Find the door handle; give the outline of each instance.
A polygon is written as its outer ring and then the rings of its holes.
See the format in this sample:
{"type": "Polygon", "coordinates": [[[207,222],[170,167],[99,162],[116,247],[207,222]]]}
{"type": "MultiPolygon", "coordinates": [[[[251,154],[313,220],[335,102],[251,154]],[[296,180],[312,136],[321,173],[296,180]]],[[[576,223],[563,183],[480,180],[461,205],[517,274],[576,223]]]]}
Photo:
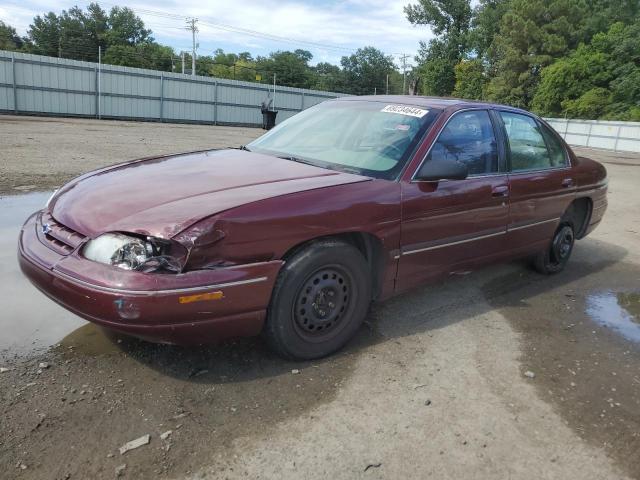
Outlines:
{"type": "Polygon", "coordinates": [[[565,178],[562,182],[562,187],[567,188],[571,187],[575,184],[574,183],[572,178],[565,178]]]}
{"type": "Polygon", "coordinates": [[[509,186],[507,185],[500,185],[492,188],[492,196],[495,197],[505,197],[509,196],[509,186]]]}

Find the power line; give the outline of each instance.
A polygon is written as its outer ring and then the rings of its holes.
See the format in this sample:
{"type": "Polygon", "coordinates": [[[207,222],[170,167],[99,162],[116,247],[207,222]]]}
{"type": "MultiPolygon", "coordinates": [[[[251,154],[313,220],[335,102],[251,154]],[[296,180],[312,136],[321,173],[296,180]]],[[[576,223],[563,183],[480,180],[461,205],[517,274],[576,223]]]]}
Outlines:
{"type": "MultiPolygon", "coordinates": [[[[217,29],[234,33],[237,33],[257,38],[271,40],[276,42],[280,42],[329,50],[353,53],[357,49],[300,39],[286,36],[276,35],[246,28],[216,22],[205,18],[198,21],[202,24],[217,29]]],[[[185,16],[156,10],[136,8],[133,11],[146,15],[175,20],[178,19],[182,20],[185,16]]],[[[187,29],[192,31],[192,38],[194,35],[195,22],[199,19],[193,18],[187,20],[188,25],[187,29]]],[[[119,5],[108,2],[99,2],[102,4],[114,7],[119,5]]],[[[156,25],[162,28],[181,28],[179,27],[165,25],[156,25]]],[[[391,53],[397,56],[405,54],[391,53]]],[[[149,26],[155,26],[150,21],[149,26]]],[[[193,56],[195,59],[195,51],[193,56]]]]}
{"type": "MultiPolygon", "coordinates": [[[[253,37],[298,45],[304,45],[322,49],[354,53],[357,49],[306,40],[285,36],[271,34],[251,29],[216,22],[205,17],[200,19],[201,24],[225,31],[242,34],[253,37]]],[[[135,13],[169,19],[184,19],[182,15],[155,10],[136,8],[135,13]]],[[[100,2],[106,5],[116,6],[108,2],[100,2]]],[[[392,55],[398,55],[396,52],[392,55]]]]}

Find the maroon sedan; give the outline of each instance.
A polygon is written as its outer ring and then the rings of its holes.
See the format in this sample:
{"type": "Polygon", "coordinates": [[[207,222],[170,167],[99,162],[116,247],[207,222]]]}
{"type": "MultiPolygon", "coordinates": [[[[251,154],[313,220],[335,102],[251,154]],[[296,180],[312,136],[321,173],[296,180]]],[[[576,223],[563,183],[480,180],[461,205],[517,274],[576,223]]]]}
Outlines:
{"type": "Polygon", "coordinates": [[[599,225],[607,205],[606,169],[595,161],[578,157],[545,122],[528,112],[504,106],[433,98],[380,96],[330,100],[300,113],[248,145],[237,149],[215,150],[137,160],[91,172],[68,183],[53,195],[45,208],[28,218],[19,237],[19,259],[23,271],[44,294],[83,318],[109,328],[153,341],[182,344],[198,344],[230,337],[262,334],[276,351],[287,358],[310,359],[327,355],[342,347],[357,330],[373,300],[383,299],[452,272],[471,269],[486,263],[528,256],[542,273],[556,273],[565,267],[575,241],[599,225]]]}

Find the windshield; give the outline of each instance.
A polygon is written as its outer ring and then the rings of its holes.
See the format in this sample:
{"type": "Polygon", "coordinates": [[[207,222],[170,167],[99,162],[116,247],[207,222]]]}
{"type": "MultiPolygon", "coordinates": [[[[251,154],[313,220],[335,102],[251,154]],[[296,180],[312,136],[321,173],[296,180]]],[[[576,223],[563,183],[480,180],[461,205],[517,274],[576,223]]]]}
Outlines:
{"type": "Polygon", "coordinates": [[[329,101],[310,108],[292,117],[248,145],[249,150],[312,164],[321,167],[341,170],[377,178],[392,179],[396,178],[425,132],[440,112],[427,108],[373,101],[357,101],[329,101]]]}

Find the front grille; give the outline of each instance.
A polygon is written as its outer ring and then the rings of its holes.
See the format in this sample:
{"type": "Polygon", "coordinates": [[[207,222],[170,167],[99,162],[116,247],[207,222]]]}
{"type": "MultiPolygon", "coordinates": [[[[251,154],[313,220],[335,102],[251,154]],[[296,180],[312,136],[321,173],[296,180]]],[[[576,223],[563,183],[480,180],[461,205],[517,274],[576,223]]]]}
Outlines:
{"type": "Polygon", "coordinates": [[[44,212],[41,217],[38,227],[38,234],[42,242],[50,248],[60,254],[67,255],[76,249],[84,240],[85,236],[63,225],[55,220],[49,212],[44,212]]]}

